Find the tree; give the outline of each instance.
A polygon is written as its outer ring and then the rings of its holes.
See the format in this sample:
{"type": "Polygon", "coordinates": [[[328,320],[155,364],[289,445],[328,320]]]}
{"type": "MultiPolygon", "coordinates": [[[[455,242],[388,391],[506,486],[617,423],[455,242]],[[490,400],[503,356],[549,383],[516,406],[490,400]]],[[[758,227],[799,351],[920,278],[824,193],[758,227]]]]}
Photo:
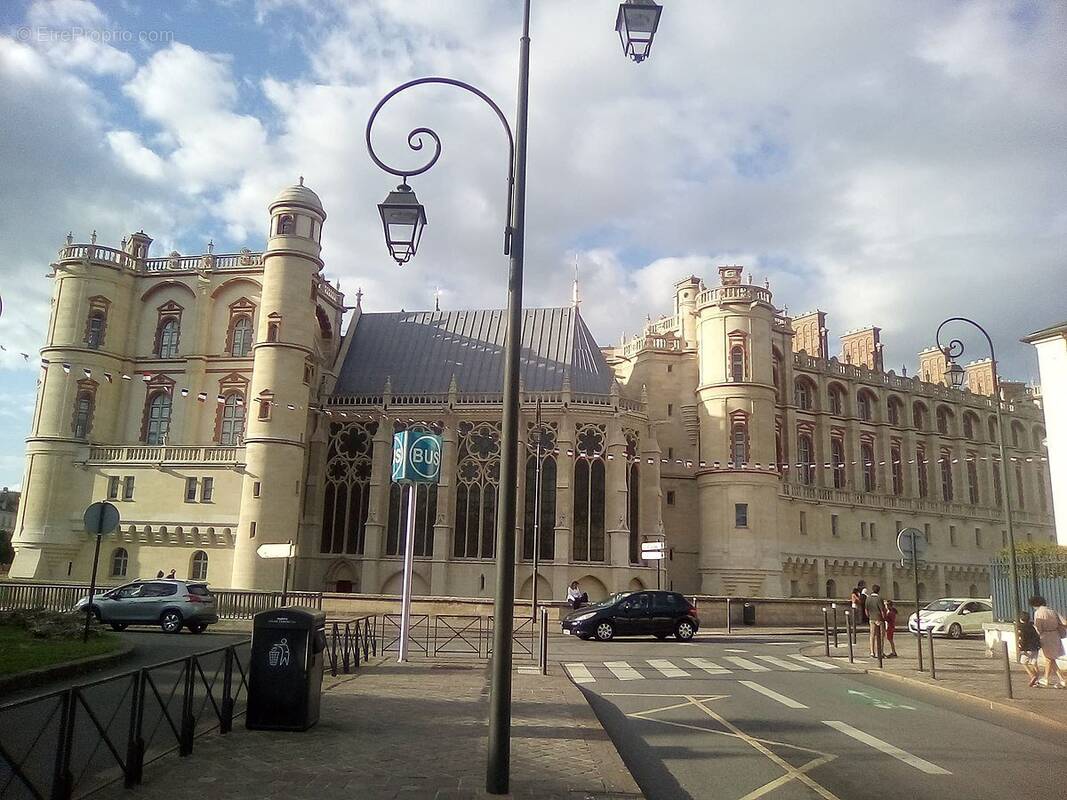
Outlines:
{"type": "Polygon", "coordinates": [[[9,531],[0,530],[0,564],[5,565],[12,563],[15,555],[14,549],[11,544],[12,535],[9,531]]]}

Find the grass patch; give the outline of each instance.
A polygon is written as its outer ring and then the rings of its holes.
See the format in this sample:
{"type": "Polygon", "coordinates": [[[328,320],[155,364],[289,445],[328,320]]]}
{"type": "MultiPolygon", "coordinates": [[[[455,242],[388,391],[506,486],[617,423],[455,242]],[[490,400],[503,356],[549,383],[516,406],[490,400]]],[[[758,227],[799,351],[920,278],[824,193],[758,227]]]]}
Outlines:
{"type": "Polygon", "coordinates": [[[81,642],[81,632],[75,630],[78,625],[63,620],[61,624],[50,623],[42,627],[35,619],[32,625],[21,619],[13,619],[11,614],[0,615],[0,675],[5,677],[22,672],[112,652],[123,646],[120,637],[94,629],[86,643],[81,642]]]}

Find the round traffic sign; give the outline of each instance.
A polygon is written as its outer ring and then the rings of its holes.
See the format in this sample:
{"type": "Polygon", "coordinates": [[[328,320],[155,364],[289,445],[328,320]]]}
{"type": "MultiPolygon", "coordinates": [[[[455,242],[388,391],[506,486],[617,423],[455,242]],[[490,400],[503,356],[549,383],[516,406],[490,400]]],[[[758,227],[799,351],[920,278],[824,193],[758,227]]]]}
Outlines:
{"type": "Polygon", "coordinates": [[[414,474],[412,477],[417,481],[436,482],[439,476],[441,461],[441,441],[438,436],[431,434],[422,434],[413,439],[409,447],[409,456],[411,469],[414,474]]]}
{"type": "Polygon", "coordinates": [[[106,502],[94,502],[86,509],[83,519],[86,531],[91,534],[107,534],[117,530],[120,520],[119,510],[113,504],[106,502]]]}
{"type": "Polygon", "coordinates": [[[915,528],[905,528],[899,532],[897,542],[898,550],[904,558],[910,560],[913,556],[918,559],[923,559],[927,546],[927,542],[923,532],[915,528]]]}

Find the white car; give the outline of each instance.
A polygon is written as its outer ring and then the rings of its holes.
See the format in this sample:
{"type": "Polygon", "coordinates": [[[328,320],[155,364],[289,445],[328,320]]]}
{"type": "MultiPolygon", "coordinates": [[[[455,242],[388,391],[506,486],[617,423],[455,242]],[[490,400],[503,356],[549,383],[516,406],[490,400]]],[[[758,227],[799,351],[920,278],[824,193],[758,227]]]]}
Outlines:
{"type": "MultiPolygon", "coordinates": [[[[960,598],[942,598],[929,603],[921,610],[922,630],[924,634],[932,630],[934,635],[959,639],[969,634],[983,634],[982,624],[993,622],[992,602],[988,599],[960,598]]],[[[913,633],[918,632],[916,614],[911,614],[908,623],[908,629],[913,633]]]]}

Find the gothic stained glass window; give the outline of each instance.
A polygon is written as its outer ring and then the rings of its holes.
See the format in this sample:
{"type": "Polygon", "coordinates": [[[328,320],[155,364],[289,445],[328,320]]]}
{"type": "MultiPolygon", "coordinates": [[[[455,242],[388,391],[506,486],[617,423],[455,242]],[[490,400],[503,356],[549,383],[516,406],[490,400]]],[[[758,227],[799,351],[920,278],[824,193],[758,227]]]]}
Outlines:
{"type": "Polygon", "coordinates": [[[500,423],[462,421],[458,424],[457,479],[453,556],[457,558],[493,558],[500,461],[500,423]]]}
{"type": "Polygon", "coordinates": [[[366,525],[369,509],[371,468],[373,453],[373,438],[377,430],[377,423],[333,423],[330,428],[326,467],[322,529],[320,553],[337,553],[362,554],[364,550],[366,525]]]}
{"type": "MultiPolygon", "coordinates": [[[[416,488],[416,510],[413,555],[417,557],[429,557],[433,555],[434,523],[436,519],[438,490],[436,485],[418,484],[416,488]]],[[[387,531],[386,532],[386,556],[404,555],[406,551],[407,526],[409,494],[408,487],[393,483],[390,488],[390,499],[387,531]]]]}
{"type": "MultiPolygon", "coordinates": [[[[541,490],[540,513],[537,535],[539,546],[538,560],[553,561],[554,552],[557,466],[555,457],[551,455],[541,455],[541,490]]],[[[536,498],[537,468],[537,457],[532,455],[527,458],[525,480],[523,559],[532,561],[534,550],[534,523],[536,516],[535,502],[536,498]]]]}
{"type": "Polygon", "coordinates": [[[574,468],[573,511],[574,526],[573,537],[573,561],[603,561],[605,557],[605,469],[603,458],[606,436],[605,425],[587,425],[579,428],[576,439],[577,450],[574,468]]]}

